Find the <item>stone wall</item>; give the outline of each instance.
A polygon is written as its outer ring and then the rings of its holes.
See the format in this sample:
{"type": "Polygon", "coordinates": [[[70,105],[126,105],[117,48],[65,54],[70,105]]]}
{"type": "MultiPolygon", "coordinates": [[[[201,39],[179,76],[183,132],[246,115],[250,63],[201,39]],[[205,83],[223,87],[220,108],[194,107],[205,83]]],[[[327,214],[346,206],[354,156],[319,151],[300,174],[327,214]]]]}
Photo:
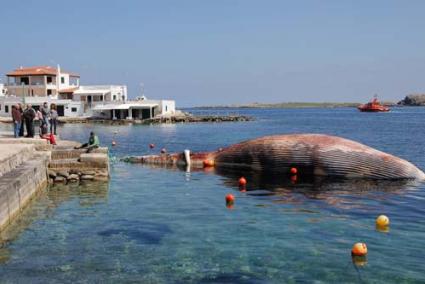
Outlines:
{"type": "Polygon", "coordinates": [[[18,166],[14,169],[3,175],[0,181],[0,231],[11,222],[29,202],[36,192],[43,188],[47,185],[47,177],[46,170],[49,158],[48,153],[40,153],[35,155],[28,161],[18,166]]]}

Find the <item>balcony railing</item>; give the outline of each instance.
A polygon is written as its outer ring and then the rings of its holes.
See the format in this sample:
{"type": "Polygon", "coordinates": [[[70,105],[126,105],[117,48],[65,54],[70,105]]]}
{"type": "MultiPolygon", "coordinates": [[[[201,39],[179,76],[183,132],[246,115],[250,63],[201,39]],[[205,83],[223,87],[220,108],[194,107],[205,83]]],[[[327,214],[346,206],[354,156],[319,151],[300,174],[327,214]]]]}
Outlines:
{"type": "Polygon", "coordinates": [[[32,86],[41,86],[39,87],[48,86],[56,86],[56,83],[49,83],[45,84],[40,82],[31,82],[31,84],[14,83],[13,82],[11,83],[5,84],[6,86],[11,87],[20,87],[25,86],[23,87],[32,86]]]}

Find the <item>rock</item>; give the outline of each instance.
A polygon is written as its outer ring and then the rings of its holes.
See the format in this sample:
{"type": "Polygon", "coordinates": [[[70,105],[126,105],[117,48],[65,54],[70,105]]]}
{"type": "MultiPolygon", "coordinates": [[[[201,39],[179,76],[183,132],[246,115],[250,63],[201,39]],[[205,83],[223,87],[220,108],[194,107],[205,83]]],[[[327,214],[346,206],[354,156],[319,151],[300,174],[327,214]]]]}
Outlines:
{"type": "Polygon", "coordinates": [[[62,170],[58,171],[57,170],[57,175],[62,177],[67,178],[69,177],[69,175],[68,171],[62,170]]]}
{"type": "Polygon", "coordinates": [[[94,175],[82,175],[81,178],[81,180],[93,180],[94,179],[94,175]]]}
{"type": "Polygon", "coordinates": [[[99,171],[96,173],[96,177],[109,177],[109,173],[106,171],[99,171]]]}
{"type": "Polygon", "coordinates": [[[84,176],[85,175],[93,176],[97,173],[96,172],[92,170],[88,170],[84,171],[84,170],[80,173],[84,176]]]}
{"type": "Polygon", "coordinates": [[[70,181],[78,181],[79,179],[79,175],[75,174],[72,174],[68,176],[67,180],[70,181]]]}
{"type": "Polygon", "coordinates": [[[109,159],[107,154],[101,153],[87,153],[85,154],[81,154],[80,159],[81,162],[84,163],[89,163],[102,165],[103,164],[108,164],[109,159]]]}
{"type": "Polygon", "coordinates": [[[57,177],[57,173],[56,172],[52,170],[48,170],[47,173],[49,177],[53,179],[57,177]]]}
{"type": "Polygon", "coordinates": [[[424,106],[425,104],[425,94],[412,94],[405,97],[405,98],[397,103],[398,105],[415,106],[424,106]]]}
{"type": "Polygon", "coordinates": [[[80,170],[76,169],[72,169],[68,172],[71,174],[75,174],[80,175],[80,170]]]}
{"type": "Polygon", "coordinates": [[[54,180],[55,183],[61,183],[66,181],[66,179],[65,178],[61,176],[57,176],[54,180]]]}

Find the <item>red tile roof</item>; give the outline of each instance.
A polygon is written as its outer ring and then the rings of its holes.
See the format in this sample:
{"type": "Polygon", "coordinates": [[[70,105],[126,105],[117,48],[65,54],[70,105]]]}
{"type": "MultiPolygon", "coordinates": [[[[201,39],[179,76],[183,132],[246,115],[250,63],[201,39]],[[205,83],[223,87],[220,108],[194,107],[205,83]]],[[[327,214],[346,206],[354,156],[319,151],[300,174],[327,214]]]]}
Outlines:
{"type": "MultiPolygon", "coordinates": [[[[35,66],[31,67],[21,67],[13,71],[6,74],[6,75],[11,77],[18,76],[28,76],[47,75],[51,75],[56,76],[57,72],[57,69],[49,66],[35,66]]],[[[61,73],[68,74],[72,77],[81,77],[77,74],[68,72],[61,71],[61,73]]]]}

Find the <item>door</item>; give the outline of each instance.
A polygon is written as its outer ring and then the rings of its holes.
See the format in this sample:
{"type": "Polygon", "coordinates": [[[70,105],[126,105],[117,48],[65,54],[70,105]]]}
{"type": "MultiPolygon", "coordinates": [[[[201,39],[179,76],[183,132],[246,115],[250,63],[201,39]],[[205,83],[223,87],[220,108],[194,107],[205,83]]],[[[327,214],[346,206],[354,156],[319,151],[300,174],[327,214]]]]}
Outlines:
{"type": "Polygon", "coordinates": [[[57,105],[57,110],[58,116],[64,116],[64,105],[57,105]]]}

